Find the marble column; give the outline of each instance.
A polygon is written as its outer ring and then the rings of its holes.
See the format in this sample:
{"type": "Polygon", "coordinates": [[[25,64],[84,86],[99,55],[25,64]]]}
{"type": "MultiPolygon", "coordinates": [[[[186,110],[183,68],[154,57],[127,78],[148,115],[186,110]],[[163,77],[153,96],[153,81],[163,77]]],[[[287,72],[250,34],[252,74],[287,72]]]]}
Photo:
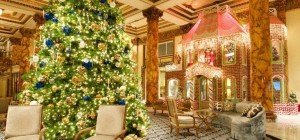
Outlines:
{"type": "Polygon", "coordinates": [[[159,85],[159,72],[158,51],[158,38],[159,40],[158,33],[159,26],[158,25],[159,21],[159,17],[163,16],[163,12],[158,9],[154,7],[149,8],[143,11],[143,15],[147,18],[147,41],[146,46],[147,44],[146,53],[146,86],[147,100],[147,104],[151,104],[155,99],[158,99],[159,85]]]}
{"type": "Polygon", "coordinates": [[[252,101],[261,102],[267,112],[273,112],[272,93],[272,88],[271,79],[272,75],[271,54],[270,30],[269,11],[269,0],[249,0],[249,19],[250,29],[249,27],[251,41],[250,64],[250,87],[251,93],[250,100],[252,101]]]}

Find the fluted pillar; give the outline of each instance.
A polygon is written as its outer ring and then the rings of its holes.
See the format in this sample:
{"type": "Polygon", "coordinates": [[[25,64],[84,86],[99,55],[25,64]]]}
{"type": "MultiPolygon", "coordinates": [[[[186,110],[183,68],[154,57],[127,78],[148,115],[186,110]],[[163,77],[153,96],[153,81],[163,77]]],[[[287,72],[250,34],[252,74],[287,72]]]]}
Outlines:
{"type": "Polygon", "coordinates": [[[158,35],[158,31],[159,27],[158,28],[159,19],[163,14],[163,12],[158,9],[154,7],[149,8],[143,11],[143,15],[147,18],[147,35],[146,62],[146,86],[147,100],[147,104],[154,102],[152,101],[158,98],[159,86],[159,72],[158,51],[158,39],[159,39],[158,35]]]}
{"type": "Polygon", "coordinates": [[[249,3],[249,15],[250,31],[251,45],[250,73],[251,101],[261,102],[267,112],[273,112],[272,93],[272,88],[271,79],[272,75],[271,54],[270,30],[269,11],[269,0],[250,0],[249,3]]]}

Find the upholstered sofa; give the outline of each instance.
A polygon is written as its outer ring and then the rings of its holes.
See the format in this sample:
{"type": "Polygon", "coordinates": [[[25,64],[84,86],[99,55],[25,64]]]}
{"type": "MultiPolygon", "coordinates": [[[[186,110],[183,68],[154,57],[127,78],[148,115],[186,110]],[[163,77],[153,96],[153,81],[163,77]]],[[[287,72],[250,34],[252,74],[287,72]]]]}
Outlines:
{"type": "Polygon", "coordinates": [[[231,138],[233,138],[239,140],[263,140],[266,134],[266,125],[265,127],[266,119],[266,114],[264,109],[257,114],[257,115],[252,118],[248,118],[245,116],[241,115],[245,108],[249,107],[248,106],[257,104],[258,103],[250,102],[239,102],[241,103],[237,103],[234,109],[234,111],[226,112],[221,112],[217,111],[216,114],[217,114],[215,119],[214,119],[212,123],[220,126],[223,128],[227,128],[230,130],[231,134],[231,138]]]}

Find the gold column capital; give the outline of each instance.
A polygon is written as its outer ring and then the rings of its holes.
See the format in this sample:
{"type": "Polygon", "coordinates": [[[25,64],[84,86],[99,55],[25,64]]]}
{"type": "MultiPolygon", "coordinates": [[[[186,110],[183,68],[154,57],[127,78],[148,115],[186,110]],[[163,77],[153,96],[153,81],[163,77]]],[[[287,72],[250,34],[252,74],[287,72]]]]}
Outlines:
{"type": "Polygon", "coordinates": [[[160,19],[158,18],[162,16],[163,16],[163,11],[160,10],[155,7],[151,7],[145,10],[143,10],[143,16],[144,16],[146,17],[148,22],[151,21],[160,19]]]}
{"type": "Polygon", "coordinates": [[[21,45],[21,38],[16,38],[13,37],[9,38],[11,45],[21,45]]]}
{"type": "Polygon", "coordinates": [[[39,14],[35,14],[33,17],[33,19],[36,23],[37,24],[37,28],[43,24],[45,23],[45,19],[44,19],[43,15],[39,14]]]}
{"type": "Polygon", "coordinates": [[[19,30],[23,37],[34,37],[34,35],[36,32],[36,30],[34,29],[20,28],[19,30]]]}

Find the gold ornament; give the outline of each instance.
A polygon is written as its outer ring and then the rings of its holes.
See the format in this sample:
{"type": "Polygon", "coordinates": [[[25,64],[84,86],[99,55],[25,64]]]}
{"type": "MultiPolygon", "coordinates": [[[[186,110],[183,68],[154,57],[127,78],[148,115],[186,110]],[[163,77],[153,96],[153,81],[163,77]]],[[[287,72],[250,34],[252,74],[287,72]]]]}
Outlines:
{"type": "Polygon", "coordinates": [[[22,87],[26,88],[29,84],[29,83],[25,81],[24,83],[23,81],[22,87]]]}
{"type": "Polygon", "coordinates": [[[115,81],[120,81],[120,77],[118,76],[114,76],[113,79],[115,81]]]}
{"type": "Polygon", "coordinates": [[[66,117],[62,119],[62,121],[64,124],[68,124],[69,122],[69,117],[66,117]]]}
{"type": "Polygon", "coordinates": [[[39,76],[39,81],[41,82],[45,82],[46,81],[46,77],[45,76],[41,76],[40,78],[39,76]]]}
{"type": "Polygon", "coordinates": [[[83,91],[85,93],[89,92],[88,91],[88,88],[84,88],[83,91]]]}
{"type": "Polygon", "coordinates": [[[60,64],[64,62],[66,58],[62,56],[58,56],[57,60],[58,64],[59,62],[60,64]]]}
{"type": "Polygon", "coordinates": [[[114,57],[115,60],[120,61],[121,57],[121,55],[120,54],[116,54],[114,57]]]}
{"type": "Polygon", "coordinates": [[[80,121],[75,124],[79,127],[84,127],[85,123],[85,122],[81,120],[82,121],[80,121]]]}
{"type": "Polygon", "coordinates": [[[53,104],[49,104],[48,107],[53,108],[55,106],[53,104]]]}
{"type": "Polygon", "coordinates": [[[63,104],[62,103],[60,100],[56,105],[59,107],[63,104]]]}
{"type": "Polygon", "coordinates": [[[40,93],[46,94],[46,90],[44,89],[40,91],[42,92],[40,93]]]}
{"type": "Polygon", "coordinates": [[[49,76],[50,71],[49,73],[49,71],[45,71],[45,75],[48,76],[49,76]]]}
{"type": "Polygon", "coordinates": [[[115,98],[114,97],[110,97],[109,100],[109,101],[111,104],[115,102],[115,98]]]}
{"type": "Polygon", "coordinates": [[[57,92],[58,88],[56,85],[53,85],[51,88],[53,92],[57,92]]]}
{"type": "Polygon", "coordinates": [[[137,125],[134,123],[133,124],[133,128],[136,128],[137,125]]]}
{"type": "Polygon", "coordinates": [[[96,99],[100,99],[102,97],[101,94],[97,94],[96,97],[96,99]]]}
{"type": "Polygon", "coordinates": [[[67,105],[68,104],[72,103],[72,98],[71,97],[67,97],[66,100],[67,105]]]}
{"type": "Polygon", "coordinates": [[[95,119],[96,115],[94,112],[91,112],[90,114],[90,118],[93,119],[95,119]]]}
{"type": "Polygon", "coordinates": [[[64,73],[63,73],[59,76],[63,79],[67,78],[66,77],[66,74],[64,73]]]}
{"type": "Polygon", "coordinates": [[[96,80],[97,83],[99,84],[102,80],[99,76],[96,80]]]}
{"type": "Polygon", "coordinates": [[[77,70],[80,74],[84,74],[86,71],[86,70],[83,66],[79,66],[77,69],[77,70]]]}
{"type": "Polygon", "coordinates": [[[99,31],[100,29],[100,25],[95,23],[94,23],[89,27],[94,31],[99,31]]]}
{"type": "Polygon", "coordinates": [[[98,48],[101,52],[102,51],[107,49],[107,45],[104,43],[98,43],[98,48]]]}
{"type": "Polygon", "coordinates": [[[83,81],[83,78],[78,76],[73,76],[72,79],[72,83],[76,86],[81,86],[83,81]]]}

